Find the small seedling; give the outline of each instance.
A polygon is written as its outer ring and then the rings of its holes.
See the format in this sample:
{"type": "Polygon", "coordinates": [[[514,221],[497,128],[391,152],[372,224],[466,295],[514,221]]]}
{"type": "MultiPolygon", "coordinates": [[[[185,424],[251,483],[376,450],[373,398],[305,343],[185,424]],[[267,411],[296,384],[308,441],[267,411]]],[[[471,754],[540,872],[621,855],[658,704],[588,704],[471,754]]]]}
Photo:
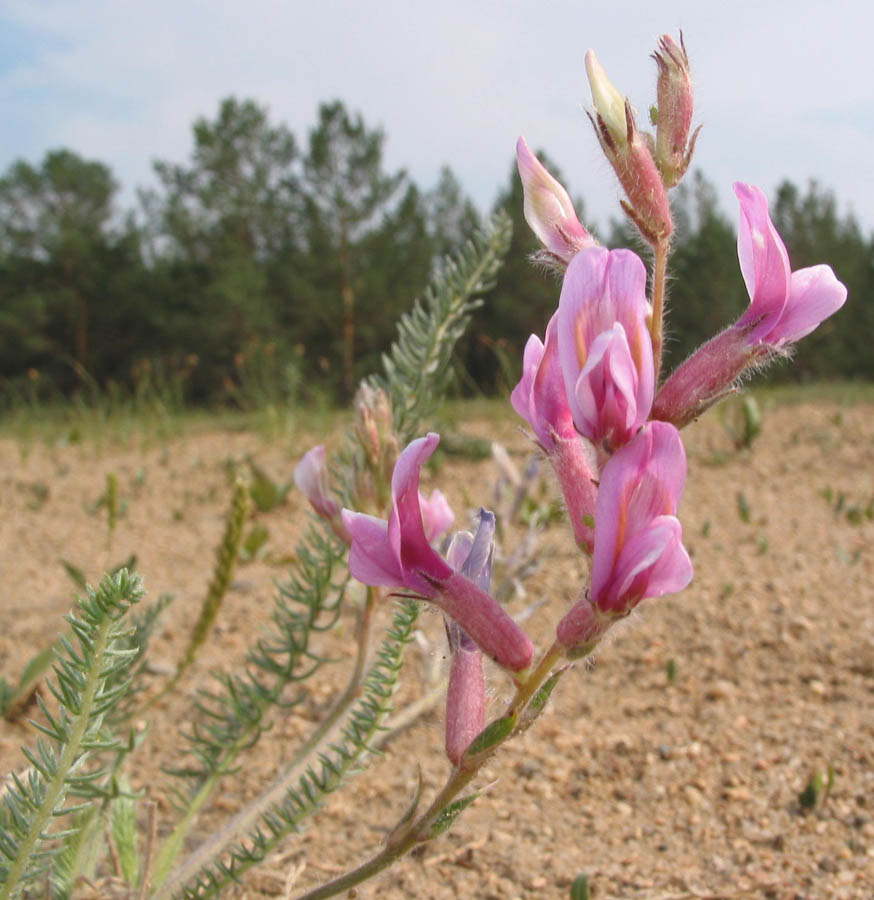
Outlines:
{"type": "Polygon", "coordinates": [[[244,562],[253,561],[261,556],[269,539],[269,529],[263,523],[255,523],[244,538],[240,553],[240,560],[244,562]]]}
{"type": "Polygon", "coordinates": [[[252,474],[252,479],[249,489],[252,501],[260,512],[268,512],[283,504],[294,482],[290,480],[283,484],[275,481],[259,466],[250,458],[247,462],[252,474]]]}
{"type": "Polygon", "coordinates": [[[835,782],[835,773],[834,768],[830,763],[825,773],[818,770],[811,775],[805,788],[798,796],[799,804],[803,810],[811,810],[825,802],[835,782]]]}
{"type": "Polygon", "coordinates": [[[571,887],[570,896],[570,900],[589,900],[590,895],[588,875],[584,874],[580,874],[574,881],[571,887]]]}

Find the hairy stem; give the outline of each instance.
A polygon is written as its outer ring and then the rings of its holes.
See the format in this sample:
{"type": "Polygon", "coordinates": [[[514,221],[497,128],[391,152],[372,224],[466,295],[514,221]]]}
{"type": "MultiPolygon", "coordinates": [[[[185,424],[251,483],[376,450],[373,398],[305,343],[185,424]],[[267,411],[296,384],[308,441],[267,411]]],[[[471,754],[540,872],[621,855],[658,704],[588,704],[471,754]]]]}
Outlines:
{"type": "Polygon", "coordinates": [[[655,384],[658,385],[661,370],[665,303],[665,288],[667,265],[669,253],[669,242],[665,238],[657,242],[654,249],[654,263],[652,279],[652,316],[650,325],[655,371],[655,384]]]}

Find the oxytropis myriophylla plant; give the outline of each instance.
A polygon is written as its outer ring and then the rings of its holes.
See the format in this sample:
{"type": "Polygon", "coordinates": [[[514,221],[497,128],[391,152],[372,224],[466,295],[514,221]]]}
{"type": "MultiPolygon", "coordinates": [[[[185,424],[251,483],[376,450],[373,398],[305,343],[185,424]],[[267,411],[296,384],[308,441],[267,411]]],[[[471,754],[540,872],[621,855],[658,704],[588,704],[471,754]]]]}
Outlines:
{"type": "MultiPolygon", "coordinates": [[[[450,672],[445,686],[428,685],[445,704],[445,746],[449,777],[425,805],[423,783],[379,851],[355,870],[300,895],[300,900],[334,897],[377,874],[410,850],[442,833],[479,794],[474,784],[490,757],[536,722],[558,682],[644,601],[684,590],[694,576],[678,513],[688,471],[680,430],[769,362],[791,356],[792,346],[843,305],[847,291],[826,264],[793,271],[761,190],[740,181],[733,187],[739,203],[738,258],[751,303],[739,317],[668,374],[662,369],[667,277],[673,227],[668,191],[682,180],[694,151],[693,92],[685,46],[664,35],[654,55],[658,69],[655,135],[641,129],[630,101],[614,87],[591,50],[586,56],[595,135],[624,192],[622,207],[650,250],[647,263],[629,249],[604,249],[579,220],[567,192],[519,137],[516,153],[526,219],[542,246],[533,259],[562,277],[556,310],[524,347],[521,378],[509,397],[544,465],[551,467],[567,513],[569,539],[587,563],[588,579],[566,589],[572,599],[546,630],[552,637],[539,648],[501,603],[513,557],[520,572],[533,551],[496,556],[497,515],[481,508],[473,531],[451,532],[455,517],[442,492],[420,493],[420,473],[441,442],[428,423],[445,390],[452,350],[481,294],[489,287],[510,241],[506,217],[500,217],[439,268],[423,298],[401,321],[382,373],[362,383],[355,401],[356,422],[338,456],[316,446],[298,463],[294,481],[313,509],[313,526],[295,549],[295,571],[279,590],[268,635],[255,638],[244,675],[225,675],[197,701],[186,764],[172,766],[182,782],[176,819],[158,819],[155,804],[143,815],[123,770],[146,736],[130,726],[150,707],[139,705],[149,630],[166,602],[137,619],[140,579],[123,570],[88,592],[60,643],[54,681],[47,684],[58,709],[40,700],[44,735],[0,793],[0,897],[70,897],[83,879],[103,878],[113,897],[200,900],[217,896],[280,845],[372,754],[391,719],[393,691],[423,603],[445,617],[450,672]],[[193,825],[222,782],[269,731],[270,716],[286,715],[327,660],[317,642],[349,609],[357,612],[356,650],[346,686],[268,787],[192,849],[193,825]],[[488,716],[486,671],[506,681],[496,694],[510,698],[488,716]],[[390,606],[392,619],[379,642],[372,637],[378,606],[390,606]]],[[[175,689],[213,623],[237,557],[248,505],[239,481],[214,584],[185,657],[156,699],[175,689]]],[[[525,479],[519,479],[513,508],[518,509],[525,479]]]]}
{"type": "Polygon", "coordinates": [[[668,190],[678,184],[689,166],[699,130],[692,131],[693,93],[685,44],[665,35],[654,55],[658,68],[655,136],[640,130],[631,102],[616,89],[591,50],[585,59],[594,108],[590,116],[597,138],[625,193],[621,205],[652,251],[651,289],[647,295],[647,265],[634,251],[603,249],[576,216],[569,194],[519,138],[516,149],[526,220],[544,247],[534,259],[563,275],[558,305],[542,337],[532,334],[524,350],[523,373],[509,400],[556,474],[575,542],[589,561],[590,581],[577,587],[578,598],[555,625],[553,644],[540,652],[488,592],[494,516],[482,510],[476,534],[456,533],[444,557],[432,544],[434,514],[418,492],[419,472],[440,441],[436,433],[418,437],[399,453],[391,478],[391,499],[387,519],[345,509],[340,516],[350,547],[349,570],[356,580],[432,603],[445,614],[452,665],[446,703],[446,750],[452,769],[444,786],[425,810],[410,809],[376,856],[355,871],[305,895],[308,900],[332,896],[379,871],[408,850],[445,829],[477,794],[465,792],[485,762],[504,744],[530,726],[571,661],[590,655],[610,629],[643,601],[684,590],[694,575],[677,514],[686,479],[686,461],[680,430],[770,361],[790,355],[792,345],[843,305],[847,292],[827,264],[792,271],[784,244],[771,221],[763,191],[740,181],[733,186],[740,206],[738,257],[751,302],[739,319],[701,347],[664,379],[661,364],[666,312],[666,275],[673,228],[668,190]],[[481,654],[489,656],[514,684],[513,698],[486,725],[481,654]]]}

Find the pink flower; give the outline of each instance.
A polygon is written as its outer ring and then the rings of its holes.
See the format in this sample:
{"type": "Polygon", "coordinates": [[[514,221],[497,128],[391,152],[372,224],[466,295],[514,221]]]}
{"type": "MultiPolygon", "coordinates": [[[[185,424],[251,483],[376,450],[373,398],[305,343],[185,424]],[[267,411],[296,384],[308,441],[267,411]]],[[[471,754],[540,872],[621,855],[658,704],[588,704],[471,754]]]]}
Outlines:
{"type": "Polygon", "coordinates": [[[846,300],[847,290],[836,278],[830,265],[818,265],[791,272],[787,251],[769,216],[767,199],[758,187],[736,182],[734,189],[740,203],[741,215],[738,237],[738,253],[741,269],[752,302],[735,327],[747,329],[747,339],[750,344],[764,343],[777,348],[797,341],[811,332],[825,319],[838,310],[846,300]]]}
{"type": "Polygon", "coordinates": [[[328,487],[328,475],[326,463],[326,452],[323,445],[317,445],[307,452],[295,468],[293,473],[293,477],[296,485],[319,515],[329,520],[335,517],[340,511],[339,503],[331,497],[328,487]]]}
{"type": "Polygon", "coordinates": [[[557,330],[559,356],[568,402],[577,430],[600,448],[610,451],[626,443],[648,418],[653,399],[654,371],[652,344],[646,320],[651,310],[645,294],[646,272],[642,262],[632,251],[592,248],[578,254],[569,265],[563,284],[559,304],[557,330]]]}
{"type": "Polygon", "coordinates": [[[520,672],[530,664],[533,648],[527,636],[494,599],[464,576],[458,573],[431,547],[425,531],[418,487],[421,467],[433,453],[439,441],[439,435],[431,433],[425,437],[414,440],[399,456],[392,475],[392,507],[388,521],[343,509],[342,517],[351,539],[349,566],[352,576],[365,584],[406,589],[434,603],[461,626],[488,655],[507,669],[520,672]]]}
{"type": "Polygon", "coordinates": [[[686,468],[685,455],[678,431],[668,423],[654,422],[641,429],[634,439],[616,452],[603,468],[595,513],[595,545],[589,594],[576,604],[559,624],[557,634],[561,643],[571,649],[597,640],[612,620],[627,615],[641,600],[679,591],[687,586],[692,576],[691,562],[682,543],[682,529],[676,513],[685,482],[686,468]]]}
{"type": "Polygon", "coordinates": [[[740,202],[741,216],[738,238],[738,253],[741,269],[751,300],[749,307],[737,322],[706,343],[676,369],[661,388],[654,402],[653,417],[683,427],[732,390],[744,374],[785,353],[792,344],[808,334],[844,304],[848,292],[828,265],[818,265],[791,272],[787,251],[769,216],[767,200],[759,188],[736,182],[734,188],[740,202]]]}
{"type": "Polygon", "coordinates": [[[566,265],[579,250],[594,245],[594,239],[578,220],[569,196],[564,188],[548,171],[529,149],[524,137],[519,137],[516,146],[517,166],[523,187],[525,219],[540,241],[560,264],[566,265]]]}
{"type": "Polygon", "coordinates": [[[577,433],[568,401],[559,360],[557,335],[558,314],[554,314],[547,327],[545,346],[535,334],[529,338],[525,348],[522,378],[511,394],[511,402],[516,412],[526,420],[532,428],[555,470],[565,499],[576,542],[592,551],[593,532],[589,522],[593,513],[596,493],[597,465],[590,450],[586,448],[577,433]]]}

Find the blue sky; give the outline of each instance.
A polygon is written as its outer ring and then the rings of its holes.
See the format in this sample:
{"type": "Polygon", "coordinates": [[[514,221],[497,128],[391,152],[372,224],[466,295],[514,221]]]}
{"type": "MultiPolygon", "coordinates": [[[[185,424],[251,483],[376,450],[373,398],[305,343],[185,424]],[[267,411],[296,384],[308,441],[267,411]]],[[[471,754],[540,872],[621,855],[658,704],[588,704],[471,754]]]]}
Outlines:
{"type": "Polygon", "coordinates": [[[733,3],[721,8],[695,0],[614,3],[457,0],[418,4],[415,0],[322,0],[317,3],[225,0],[0,0],[0,100],[4,113],[0,170],[20,156],[36,163],[48,149],[65,146],[109,164],[124,187],[123,202],[133,204],[135,187],[152,185],[152,159],[184,160],[190,151],[193,119],[214,115],[223,96],[254,97],[304,140],[319,102],[338,97],[388,133],[387,165],[406,168],[423,188],[435,184],[440,165],[448,162],[481,207],[488,207],[507,178],[516,137],[523,132],[532,147],[543,147],[560,164],[571,193],[585,198],[588,221],[603,225],[617,213],[617,190],[583,111],[591,103],[582,58],[592,46],[617,87],[631,98],[642,120],[654,97],[655,65],[650,57],[660,33],[684,31],[697,91],[696,122],[704,123],[695,162],[717,186],[725,211],[736,214],[730,182],[740,179],[760,185],[769,195],[784,176],[803,184],[811,177],[836,191],[842,211],[852,211],[867,230],[874,229],[874,69],[870,42],[874,21],[870,6],[857,0],[733,3]]]}

